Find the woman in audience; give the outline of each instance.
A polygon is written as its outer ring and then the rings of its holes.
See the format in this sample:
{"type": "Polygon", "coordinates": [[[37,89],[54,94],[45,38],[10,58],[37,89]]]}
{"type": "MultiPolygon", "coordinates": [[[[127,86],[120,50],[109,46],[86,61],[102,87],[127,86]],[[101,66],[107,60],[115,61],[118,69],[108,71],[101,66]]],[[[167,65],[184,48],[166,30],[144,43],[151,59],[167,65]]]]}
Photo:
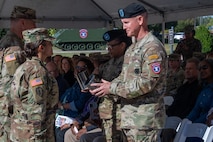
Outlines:
{"type": "Polygon", "coordinates": [[[190,120],[194,123],[206,123],[206,118],[209,110],[210,110],[213,100],[213,60],[211,59],[206,59],[202,61],[201,61],[199,69],[200,71],[200,76],[203,86],[202,90],[198,97],[195,105],[190,113],[187,117],[190,120]]]}
{"type": "Polygon", "coordinates": [[[71,58],[67,57],[62,57],[61,62],[62,69],[64,72],[64,78],[66,79],[70,86],[72,86],[75,82],[76,80],[74,76],[74,71],[73,64],[71,58]]]}
{"type": "MultiPolygon", "coordinates": [[[[77,81],[76,81],[73,86],[66,90],[66,91],[61,97],[61,99],[58,105],[58,106],[60,109],[60,110],[59,114],[62,115],[67,116],[72,118],[76,118],[82,111],[84,107],[86,102],[89,100],[92,95],[88,92],[82,92],[80,86],[77,81]]],[[[87,70],[88,73],[91,74],[93,72],[94,68],[93,64],[89,59],[85,58],[80,58],[77,63],[76,68],[76,73],[78,73],[87,70]]],[[[57,128],[56,129],[56,138],[57,142],[64,142],[64,135],[67,130],[71,126],[67,125],[62,125],[61,127],[57,128]]]]}

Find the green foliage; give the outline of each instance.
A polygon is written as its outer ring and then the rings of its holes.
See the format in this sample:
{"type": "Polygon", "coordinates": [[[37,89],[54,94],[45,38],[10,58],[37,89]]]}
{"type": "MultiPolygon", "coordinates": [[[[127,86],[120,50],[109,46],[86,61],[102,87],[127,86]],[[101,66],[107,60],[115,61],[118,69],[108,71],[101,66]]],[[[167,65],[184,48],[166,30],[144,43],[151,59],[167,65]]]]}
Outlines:
{"type": "Polygon", "coordinates": [[[55,36],[53,35],[58,31],[55,29],[52,28],[48,29],[48,31],[51,36],[55,36]]]}
{"type": "Polygon", "coordinates": [[[180,32],[184,31],[184,27],[188,25],[194,25],[194,19],[188,19],[186,20],[182,20],[178,21],[178,23],[176,27],[175,28],[175,32],[180,32]]]}
{"type": "Polygon", "coordinates": [[[205,53],[212,51],[213,41],[213,35],[209,33],[208,29],[204,26],[199,26],[196,30],[196,35],[195,37],[201,41],[202,47],[202,52],[205,53]]]}

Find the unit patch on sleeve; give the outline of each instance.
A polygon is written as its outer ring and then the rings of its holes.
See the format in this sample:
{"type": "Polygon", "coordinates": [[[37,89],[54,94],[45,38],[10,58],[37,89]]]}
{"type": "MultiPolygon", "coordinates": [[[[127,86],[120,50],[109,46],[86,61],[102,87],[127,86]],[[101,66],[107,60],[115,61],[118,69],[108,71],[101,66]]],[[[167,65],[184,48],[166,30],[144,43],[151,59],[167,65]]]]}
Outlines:
{"type": "Polygon", "coordinates": [[[153,73],[158,74],[159,74],[161,70],[160,65],[159,63],[153,63],[151,64],[151,68],[153,72],[153,73]]]}

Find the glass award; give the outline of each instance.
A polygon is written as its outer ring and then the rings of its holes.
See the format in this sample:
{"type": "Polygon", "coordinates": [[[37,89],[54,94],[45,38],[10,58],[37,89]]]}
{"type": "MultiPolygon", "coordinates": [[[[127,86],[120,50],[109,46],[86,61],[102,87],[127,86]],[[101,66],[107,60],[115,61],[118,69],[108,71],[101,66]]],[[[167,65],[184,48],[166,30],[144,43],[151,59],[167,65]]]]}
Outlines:
{"type": "Polygon", "coordinates": [[[79,84],[81,88],[81,90],[86,90],[94,88],[93,87],[89,85],[92,83],[97,82],[97,79],[95,75],[93,74],[89,75],[89,74],[86,70],[84,71],[83,71],[79,73],[78,73],[76,77],[79,84]]]}

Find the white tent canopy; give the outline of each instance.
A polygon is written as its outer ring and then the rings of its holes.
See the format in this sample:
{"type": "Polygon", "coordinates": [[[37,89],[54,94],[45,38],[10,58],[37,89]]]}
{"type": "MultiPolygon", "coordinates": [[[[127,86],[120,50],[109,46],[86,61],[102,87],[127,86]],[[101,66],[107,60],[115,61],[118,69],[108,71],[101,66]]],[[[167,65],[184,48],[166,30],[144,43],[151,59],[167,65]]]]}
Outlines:
{"type": "Polygon", "coordinates": [[[213,0],[157,0],[0,0],[0,28],[9,28],[9,18],[14,5],[24,6],[32,8],[36,10],[38,19],[40,19],[41,22],[37,24],[38,27],[55,28],[87,28],[118,27],[122,26],[119,19],[117,11],[119,8],[123,8],[132,2],[141,3],[147,8],[149,15],[149,24],[166,22],[189,18],[193,18],[199,16],[213,15],[213,0]]]}

